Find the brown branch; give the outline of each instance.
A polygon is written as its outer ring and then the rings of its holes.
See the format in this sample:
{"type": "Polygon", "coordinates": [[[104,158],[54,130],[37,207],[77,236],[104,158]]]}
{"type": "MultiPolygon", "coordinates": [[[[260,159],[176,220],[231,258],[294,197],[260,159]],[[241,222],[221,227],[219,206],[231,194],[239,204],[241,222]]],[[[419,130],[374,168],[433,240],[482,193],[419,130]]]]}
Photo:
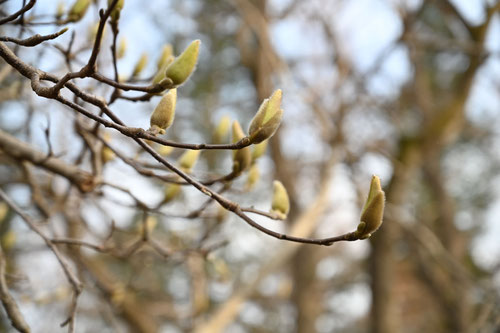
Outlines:
{"type": "Polygon", "coordinates": [[[23,333],[27,333],[31,332],[30,328],[26,322],[14,298],[10,295],[8,287],[5,276],[6,272],[6,263],[5,259],[4,254],[0,247],[0,297],[5,310],[14,328],[23,333]]]}
{"type": "Polygon", "coordinates": [[[28,11],[35,5],[36,1],[37,0],[30,0],[28,4],[27,4],[18,11],[9,16],[6,17],[2,19],[0,19],[0,25],[7,23],[14,20],[28,11]]]}
{"type": "Polygon", "coordinates": [[[8,155],[17,159],[26,160],[38,166],[51,171],[66,178],[83,192],[90,192],[96,187],[97,182],[91,174],[65,162],[58,158],[49,156],[35,149],[30,145],[0,130],[0,149],[8,155]]]}
{"type": "Polygon", "coordinates": [[[76,312],[77,299],[82,290],[82,284],[76,275],[69,267],[68,263],[59,251],[57,247],[41,230],[29,215],[25,214],[4,191],[0,188],[0,196],[7,204],[14,211],[24,220],[30,229],[40,236],[55,256],[61,266],[66,277],[73,289],[74,295],[69,317],[63,324],[69,323],[69,332],[74,332],[74,324],[76,312]]]}
{"type": "Polygon", "coordinates": [[[47,35],[43,35],[37,34],[28,38],[24,39],[20,39],[8,37],[0,36],[0,41],[7,42],[11,42],[21,46],[32,47],[40,44],[48,40],[51,40],[56,38],[65,33],[68,29],[69,28],[65,28],[59,31],[59,32],[47,35]]]}

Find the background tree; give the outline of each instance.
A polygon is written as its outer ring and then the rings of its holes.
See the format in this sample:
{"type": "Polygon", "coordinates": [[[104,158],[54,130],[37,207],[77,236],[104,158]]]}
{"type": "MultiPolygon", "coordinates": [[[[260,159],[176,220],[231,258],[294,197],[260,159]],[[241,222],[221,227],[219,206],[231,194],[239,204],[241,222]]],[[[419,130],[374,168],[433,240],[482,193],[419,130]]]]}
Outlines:
{"type": "MultiPolygon", "coordinates": [[[[4,1],[1,8],[0,65],[0,236],[0,294],[5,308],[0,321],[3,330],[54,331],[61,323],[71,331],[196,332],[423,332],[492,332],[499,328],[498,268],[500,248],[495,240],[497,200],[498,141],[498,3],[494,1],[267,1],[263,0],[171,1],[83,1],[54,3],[33,1],[4,1]],[[361,234],[350,233],[358,223],[372,174],[380,175],[387,199],[385,222],[369,241],[326,244],[342,239],[357,239],[361,234]],[[281,128],[270,138],[266,154],[264,145],[251,145],[246,130],[264,99],[278,100],[278,87],[283,91],[281,128]],[[170,64],[189,44],[192,55],[197,39],[201,40],[197,69],[181,87],[170,64]],[[274,179],[287,190],[290,209],[284,222],[279,220],[287,205],[272,205],[274,179]],[[150,121],[150,116],[162,99],[167,121],[150,121]],[[273,239],[285,234],[299,237],[298,242],[273,239]]],[[[278,116],[279,108],[268,114],[278,116]]]]}

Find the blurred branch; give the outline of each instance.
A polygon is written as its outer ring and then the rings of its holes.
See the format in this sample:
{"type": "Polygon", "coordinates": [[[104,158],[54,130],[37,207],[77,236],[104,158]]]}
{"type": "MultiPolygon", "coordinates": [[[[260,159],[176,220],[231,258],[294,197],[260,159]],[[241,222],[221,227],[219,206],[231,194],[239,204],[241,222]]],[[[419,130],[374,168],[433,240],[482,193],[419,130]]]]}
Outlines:
{"type": "Polygon", "coordinates": [[[66,178],[83,192],[90,192],[96,187],[97,181],[91,174],[65,162],[58,158],[53,156],[50,156],[35,149],[28,144],[0,130],[0,148],[3,152],[12,157],[17,159],[26,160],[38,166],[53,172],[66,178]]]}
{"type": "Polygon", "coordinates": [[[20,312],[17,304],[13,297],[10,294],[6,280],[6,262],[4,254],[0,246],[0,297],[3,305],[8,317],[11,322],[13,327],[17,329],[18,331],[23,333],[27,333],[31,332],[30,328],[26,322],[21,312],[20,312]]]}

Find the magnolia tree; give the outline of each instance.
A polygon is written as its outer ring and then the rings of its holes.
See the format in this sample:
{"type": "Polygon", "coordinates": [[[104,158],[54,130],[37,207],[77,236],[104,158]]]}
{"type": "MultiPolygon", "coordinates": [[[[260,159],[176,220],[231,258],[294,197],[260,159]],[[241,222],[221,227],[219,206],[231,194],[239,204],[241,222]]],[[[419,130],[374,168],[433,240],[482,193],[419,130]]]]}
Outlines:
{"type": "Polygon", "coordinates": [[[0,188],[0,219],[5,227],[13,221],[23,221],[28,230],[21,235],[18,227],[7,227],[0,254],[0,294],[5,312],[13,327],[21,332],[39,331],[40,324],[33,322],[32,314],[37,311],[27,305],[19,306],[19,294],[28,298],[22,304],[51,304],[66,316],[55,319],[73,333],[76,329],[78,317],[86,328],[102,325],[129,326],[135,331],[155,332],[160,322],[184,322],[183,327],[192,328],[186,319],[195,318],[209,311],[209,301],[200,270],[207,270],[223,275],[225,265],[209,255],[232,240],[231,236],[220,232],[227,211],[236,215],[240,221],[264,234],[284,241],[330,246],[336,242],[366,239],[381,226],[385,197],[378,177],[373,176],[357,229],[353,232],[316,239],[273,230],[261,223],[257,216],[286,223],[291,204],[286,189],[280,181],[274,179],[269,211],[242,204],[240,199],[249,196],[259,178],[258,159],[265,154],[268,140],[272,140],[285,114],[281,106],[283,92],[279,88],[260,104],[246,132],[237,119],[222,117],[212,129],[212,136],[208,143],[187,143],[167,139],[170,131],[176,127],[177,97],[182,94],[184,84],[194,75],[202,43],[196,39],[177,55],[169,43],[158,53],[156,71],[147,73],[147,55],[142,55],[128,77],[117,70],[127,50],[127,41],[120,38],[120,23],[128,18],[120,15],[125,0],[109,0],[106,4],[98,1],[78,0],[67,10],[60,4],[54,14],[36,16],[37,0],[23,1],[20,9],[10,13],[1,12],[0,56],[3,60],[0,81],[10,100],[28,99],[29,110],[25,125],[16,130],[0,123],[0,154],[5,175],[0,188]],[[29,280],[33,271],[21,259],[26,253],[39,251],[39,245],[51,250],[51,257],[41,258],[41,266],[55,258],[67,282],[46,298],[16,289],[13,276],[24,274],[29,280]],[[174,304],[173,300],[166,300],[163,284],[173,276],[178,265],[186,265],[194,294],[184,315],[175,318],[171,310],[159,309],[158,304],[174,304]],[[149,129],[131,126],[118,115],[125,102],[133,107],[139,103],[152,104],[149,129]],[[118,183],[109,175],[118,164],[128,166],[128,178],[134,177],[151,185],[150,191],[162,194],[153,200],[140,183],[136,188],[118,183]],[[91,9],[98,10],[98,21],[91,29],[87,42],[77,47],[75,31],[69,29],[82,21],[91,9]],[[57,106],[63,106],[61,122],[48,121],[42,136],[30,133],[30,124],[41,114],[56,112],[57,106]],[[105,200],[117,200],[111,192],[120,194],[124,201],[117,203],[129,212],[128,223],[113,219],[103,206],[105,200]],[[203,227],[189,231],[189,235],[175,232],[163,220],[170,218],[204,221],[203,227]],[[63,61],[50,71],[32,57],[49,49],[56,50],[63,61]],[[215,163],[196,164],[205,151],[228,151],[232,161],[217,154],[215,163]],[[200,193],[186,204],[182,194],[190,187],[200,193]],[[37,34],[38,28],[59,30],[49,34],[37,34]],[[89,324],[99,315],[103,324],[89,324]],[[19,184],[29,191],[19,194],[19,184]],[[71,33],[62,45],[58,41],[71,33]],[[105,30],[111,30],[111,37],[106,38],[105,30]],[[65,152],[54,149],[65,145],[65,152]],[[141,281],[132,284],[133,277],[141,281]],[[72,133],[66,138],[68,127],[72,133]],[[93,305],[98,313],[91,313],[93,305]]]}

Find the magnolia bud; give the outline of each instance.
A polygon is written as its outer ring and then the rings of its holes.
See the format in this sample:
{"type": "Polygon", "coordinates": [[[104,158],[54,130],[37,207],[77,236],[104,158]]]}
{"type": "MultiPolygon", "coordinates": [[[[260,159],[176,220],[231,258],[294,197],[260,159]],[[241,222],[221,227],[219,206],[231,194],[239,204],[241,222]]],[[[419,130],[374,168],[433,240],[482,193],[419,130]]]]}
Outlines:
{"type": "Polygon", "coordinates": [[[273,192],[271,212],[277,214],[280,218],[285,219],[289,211],[290,207],[289,198],[286,189],[280,181],[275,180],[273,183],[273,192]]]}
{"type": "Polygon", "coordinates": [[[106,146],[102,148],[101,153],[101,158],[102,164],[105,164],[110,161],[114,159],[116,155],[115,154],[109,147],[106,146]]]}
{"type": "Polygon", "coordinates": [[[173,49],[171,44],[167,44],[163,46],[161,55],[160,56],[158,59],[157,64],[157,68],[158,70],[162,69],[166,69],[165,65],[167,64],[167,60],[173,56],[173,49]]]}
{"type": "Polygon", "coordinates": [[[166,78],[166,68],[174,61],[175,57],[171,55],[165,59],[165,63],[161,69],[159,69],[157,73],[154,77],[152,82],[155,84],[159,83],[166,78]]]}
{"type": "Polygon", "coordinates": [[[252,153],[252,161],[255,161],[264,154],[267,148],[268,142],[269,141],[265,140],[258,144],[255,144],[252,153]]]}
{"type": "Polygon", "coordinates": [[[226,116],[222,117],[214,131],[213,136],[213,142],[217,144],[220,144],[224,142],[226,137],[227,137],[229,129],[231,124],[231,120],[229,116],[226,116]]]}
{"type": "Polygon", "coordinates": [[[164,134],[166,129],[171,125],[174,119],[175,114],[176,100],[177,94],[176,89],[171,89],[168,93],[164,95],[155,109],[151,116],[150,121],[151,128],[149,129],[155,134],[159,133],[164,134]]]}
{"type": "Polygon", "coordinates": [[[166,77],[170,78],[174,84],[179,85],[185,82],[194,70],[197,63],[198,56],[199,52],[200,40],[195,40],[184,50],[182,54],[177,57],[168,67],[166,70],[166,77]]]}
{"type": "Polygon", "coordinates": [[[170,146],[160,145],[158,149],[157,148],[158,153],[162,156],[167,156],[171,154],[173,150],[173,147],[170,146]]]}
{"type": "Polygon", "coordinates": [[[146,66],[148,62],[148,57],[147,53],[142,53],[142,54],[135,66],[132,75],[132,77],[136,77],[137,76],[143,71],[146,66]]]}
{"type": "Polygon", "coordinates": [[[91,0],[77,0],[73,5],[70,10],[68,14],[68,18],[67,21],[70,22],[76,22],[83,18],[89,6],[90,6],[91,0]]]}
{"type": "Polygon", "coordinates": [[[178,161],[180,167],[186,171],[190,171],[193,168],[197,161],[200,154],[200,150],[188,150],[182,154],[178,161]]]}
{"type": "Polygon", "coordinates": [[[65,3],[63,1],[59,1],[57,5],[56,12],[56,19],[61,19],[64,14],[65,10],[65,3]]]}
{"type": "Polygon", "coordinates": [[[76,22],[83,18],[89,6],[90,6],[91,0],[77,0],[73,5],[69,11],[67,21],[70,22],[76,22]]]}
{"type": "Polygon", "coordinates": [[[280,125],[283,112],[281,108],[282,92],[279,88],[273,93],[269,99],[265,99],[261,105],[258,111],[252,120],[249,129],[249,136],[252,143],[259,143],[269,138],[273,135],[280,125]]]}
{"type": "MultiPolygon", "coordinates": [[[[248,146],[238,150],[233,151],[233,169],[232,173],[235,175],[239,175],[246,169],[250,166],[251,162],[251,152],[248,146]]],[[[232,128],[232,139],[233,143],[237,142],[244,138],[245,135],[238,121],[234,121],[232,128]]]]}
{"type": "MultiPolygon", "coordinates": [[[[120,17],[120,13],[123,8],[124,4],[124,0],[118,0],[110,15],[111,19],[111,23],[116,24],[118,21],[120,17]]],[[[108,0],[108,6],[110,6],[113,1],[114,0],[108,0]]]]}
{"type": "Polygon", "coordinates": [[[250,190],[254,188],[255,184],[257,183],[260,178],[260,173],[259,168],[257,164],[253,164],[250,168],[248,175],[247,181],[245,186],[246,188],[246,190],[250,190]]]}
{"type": "Polygon", "coordinates": [[[116,55],[118,59],[120,59],[124,57],[127,50],[127,39],[124,37],[123,36],[120,40],[117,51],[117,55],[116,55]]]}
{"type": "Polygon", "coordinates": [[[385,203],[385,194],[381,187],[380,180],[375,174],[372,178],[369,193],[361,215],[360,222],[357,229],[356,233],[359,239],[367,238],[380,227],[383,221],[383,215],[385,203]]]}
{"type": "Polygon", "coordinates": [[[166,188],[165,189],[165,195],[163,201],[163,203],[167,203],[171,201],[173,199],[180,193],[181,189],[181,185],[177,184],[167,184],[166,188]]]}

